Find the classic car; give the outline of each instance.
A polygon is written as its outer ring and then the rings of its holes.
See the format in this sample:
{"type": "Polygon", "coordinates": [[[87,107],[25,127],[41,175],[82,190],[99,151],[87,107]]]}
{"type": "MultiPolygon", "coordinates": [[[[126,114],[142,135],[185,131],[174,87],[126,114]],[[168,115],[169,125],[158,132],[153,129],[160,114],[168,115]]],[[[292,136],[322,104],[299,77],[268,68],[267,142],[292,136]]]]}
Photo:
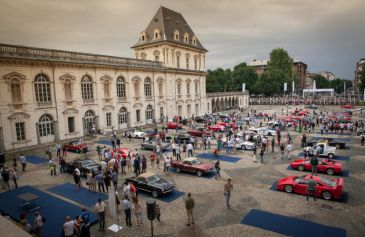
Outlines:
{"type": "Polygon", "coordinates": [[[238,149],[247,150],[251,150],[256,146],[255,143],[248,141],[244,141],[238,138],[237,140],[236,138],[236,148],[238,149]]]}
{"type": "Polygon", "coordinates": [[[93,160],[89,159],[76,159],[68,163],[67,161],[65,166],[66,172],[72,173],[73,172],[75,168],[78,168],[80,170],[81,176],[83,176],[85,177],[89,171],[96,173],[100,171],[101,165],[97,163],[93,160]]]}
{"type": "Polygon", "coordinates": [[[234,129],[236,129],[239,127],[233,122],[228,122],[230,123],[222,122],[218,122],[217,125],[220,125],[226,127],[228,126],[234,129]]]}
{"type": "Polygon", "coordinates": [[[134,138],[141,139],[139,138],[144,138],[145,134],[146,133],[141,131],[135,130],[134,131],[128,132],[128,136],[130,133],[132,137],[134,138]]]}
{"type": "Polygon", "coordinates": [[[344,105],[342,105],[341,108],[352,109],[354,109],[354,105],[348,104],[344,105]]]}
{"type": "Polygon", "coordinates": [[[168,122],[167,124],[166,122],[166,127],[169,129],[176,129],[176,128],[180,129],[184,126],[183,125],[175,122],[168,122]]]}
{"type": "MultiPolygon", "coordinates": [[[[157,143],[153,141],[146,141],[148,142],[143,142],[141,145],[141,149],[144,150],[154,150],[152,151],[156,150],[157,143]]],[[[162,143],[161,145],[160,143],[161,149],[161,151],[164,151],[168,149],[169,147],[169,143],[162,143]]]]}
{"type": "Polygon", "coordinates": [[[67,144],[64,144],[63,147],[64,147],[69,151],[75,152],[79,153],[85,149],[86,149],[87,152],[88,150],[88,148],[86,143],[80,143],[80,141],[78,140],[73,140],[75,141],[71,141],[67,144]]]}
{"type": "Polygon", "coordinates": [[[179,161],[175,160],[171,161],[171,167],[173,167],[175,168],[177,173],[179,173],[182,171],[190,172],[195,173],[200,177],[201,176],[204,174],[207,174],[213,172],[213,167],[211,163],[202,162],[198,159],[194,157],[191,157],[187,158],[183,159],[185,160],[179,161]]]}
{"type": "Polygon", "coordinates": [[[194,121],[197,123],[207,123],[208,122],[208,118],[202,117],[195,117],[194,121]]]}
{"type": "Polygon", "coordinates": [[[261,135],[270,136],[275,136],[277,135],[277,131],[273,129],[270,129],[266,127],[260,127],[262,128],[257,128],[253,130],[257,132],[257,134],[261,135]]]}
{"type": "Polygon", "coordinates": [[[185,118],[177,122],[183,125],[187,125],[189,122],[189,120],[185,118]]]}
{"type": "Polygon", "coordinates": [[[236,135],[243,140],[253,141],[257,141],[256,140],[258,136],[258,134],[254,131],[250,130],[246,130],[246,131],[241,132],[236,135]]]}
{"type": "MultiPolygon", "coordinates": [[[[129,152],[131,152],[131,156],[135,155],[134,154],[134,152],[127,148],[120,148],[115,151],[117,153],[117,157],[118,159],[122,158],[126,159],[124,158],[127,158],[129,152]]],[[[113,157],[114,156],[114,152],[112,152],[113,157]]]]}
{"type": "Polygon", "coordinates": [[[179,133],[175,138],[175,143],[179,143],[177,144],[184,143],[189,143],[191,140],[191,135],[187,133],[179,133]]]}
{"type": "Polygon", "coordinates": [[[320,152],[319,156],[323,156],[327,157],[331,159],[336,155],[336,147],[329,146],[327,142],[321,141],[323,142],[319,142],[313,147],[308,146],[304,148],[303,152],[310,151],[312,149],[316,151],[318,148],[319,146],[320,148],[320,152]]]}
{"type": "Polygon", "coordinates": [[[302,176],[292,176],[286,177],[278,181],[276,185],[276,189],[290,193],[295,193],[305,195],[309,179],[312,177],[315,182],[317,182],[316,192],[316,196],[327,200],[336,199],[341,199],[343,191],[343,178],[340,178],[332,180],[324,178],[317,176],[307,175],[302,176]]]}
{"type": "Polygon", "coordinates": [[[220,125],[210,125],[212,126],[208,126],[208,129],[214,132],[221,132],[225,130],[225,127],[220,125]]]}
{"type": "MultiPolygon", "coordinates": [[[[317,167],[317,171],[322,173],[326,173],[330,175],[339,174],[342,172],[343,168],[343,164],[337,161],[326,159],[318,159],[319,162],[317,167]]],[[[312,170],[312,166],[309,160],[302,159],[298,159],[290,163],[290,166],[294,169],[296,169],[300,171],[306,171],[304,170],[310,171],[312,170]]]]}
{"type": "Polygon", "coordinates": [[[322,142],[326,142],[327,141],[329,146],[331,146],[335,147],[339,149],[345,149],[346,147],[346,141],[340,139],[332,138],[327,138],[313,137],[315,138],[311,138],[308,142],[307,140],[307,146],[314,146],[318,143],[322,142]]]}
{"type": "Polygon", "coordinates": [[[204,136],[202,135],[204,134],[208,136],[211,136],[212,134],[211,132],[203,128],[198,128],[194,130],[190,130],[186,132],[192,136],[200,137],[204,136]]]}
{"type": "Polygon", "coordinates": [[[141,190],[146,192],[150,192],[153,197],[156,198],[170,193],[175,190],[175,185],[171,182],[165,180],[161,178],[156,174],[151,172],[145,172],[147,173],[143,173],[136,177],[127,178],[126,181],[129,182],[133,183],[137,190],[141,190]]]}

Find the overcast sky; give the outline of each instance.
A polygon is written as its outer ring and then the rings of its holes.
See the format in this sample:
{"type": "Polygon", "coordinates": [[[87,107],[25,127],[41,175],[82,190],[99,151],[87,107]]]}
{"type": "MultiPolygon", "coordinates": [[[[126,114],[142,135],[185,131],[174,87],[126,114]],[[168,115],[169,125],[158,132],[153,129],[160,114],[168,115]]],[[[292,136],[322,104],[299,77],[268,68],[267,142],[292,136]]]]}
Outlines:
{"type": "Polygon", "coordinates": [[[306,63],[309,71],[314,72],[325,70],[333,72],[337,77],[349,79],[353,79],[356,62],[365,57],[365,1],[360,0],[175,0],[65,0],[0,0],[0,42],[12,44],[77,51],[128,57],[134,57],[133,50],[129,47],[137,42],[139,33],[143,31],[155,13],[161,5],[176,11],[181,12],[205,48],[209,50],[207,57],[207,68],[214,69],[218,67],[228,68],[242,62],[249,62],[253,59],[267,59],[271,50],[277,47],[282,47],[288,51],[289,55],[306,63]]]}

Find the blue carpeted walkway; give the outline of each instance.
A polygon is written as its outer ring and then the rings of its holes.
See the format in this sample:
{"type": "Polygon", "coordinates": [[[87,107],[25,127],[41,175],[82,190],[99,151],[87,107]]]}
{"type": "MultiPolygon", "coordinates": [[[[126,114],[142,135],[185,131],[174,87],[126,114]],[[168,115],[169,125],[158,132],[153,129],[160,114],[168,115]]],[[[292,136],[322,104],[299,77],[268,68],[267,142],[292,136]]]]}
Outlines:
{"type": "MultiPolygon", "coordinates": [[[[64,224],[64,220],[66,216],[77,217],[81,212],[80,207],[77,206],[58,198],[34,188],[30,186],[24,186],[17,189],[1,193],[0,196],[0,211],[5,214],[10,216],[13,219],[19,221],[20,214],[26,212],[25,208],[20,206],[22,203],[21,199],[18,198],[19,195],[25,193],[31,193],[39,196],[39,199],[33,200],[32,205],[40,207],[39,211],[42,217],[46,218],[46,221],[43,226],[42,232],[44,237],[48,237],[61,236],[62,226],[64,224]]],[[[28,213],[27,218],[29,224],[33,225],[34,217],[34,213],[28,213]]],[[[94,213],[90,213],[90,223],[94,223],[98,220],[94,213]]]]}
{"type": "Polygon", "coordinates": [[[27,163],[28,162],[32,164],[41,164],[48,163],[49,161],[49,159],[48,158],[44,158],[39,156],[33,155],[28,155],[30,156],[26,156],[27,163]]]}
{"type": "MultiPolygon", "coordinates": [[[[344,133],[338,132],[339,133],[331,132],[327,132],[329,133],[324,132],[323,135],[328,135],[326,134],[332,135],[336,135],[351,136],[352,134],[353,133],[345,132],[344,133]]],[[[321,132],[316,133],[321,135],[321,132]]]]}
{"type": "MultiPolygon", "coordinates": [[[[223,155],[219,155],[218,158],[221,161],[229,162],[231,163],[235,163],[241,159],[237,157],[223,155]]],[[[214,154],[206,153],[203,153],[195,155],[196,157],[204,159],[217,160],[215,155],[214,154]]]]}
{"type": "MultiPolygon", "coordinates": [[[[177,173],[175,168],[171,167],[169,170],[170,172],[180,174],[178,175],[193,176],[200,177],[195,173],[190,172],[182,171],[179,173],[177,173]]],[[[215,177],[215,171],[214,171],[210,173],[204,175],[204,173],[201,177],[201,178],[205,178],[210,179],[214,177],[215,177]]]]}
{"type": "Polygon", "coordinates": [[[82,205],[90,207],[96,204],[99,198],[103,200],[107,200],[108,199],[108,195],[104,193],[97,192],[91,191],[83,187],[78,190],[79,191],[75,190],[75,185],[71,183],[64,183],[64,184],[56,186],[47,190],[48,191],[57,194],[75,202],[82,204],[82,205]]]}
{"type": "MultiPolygon", "coordinates": [[[[181,192],[177,190],[174,190],[174,191],[167,195],[158,197],[157,200],[158,200],[169,203],[179,198],[185,194],[184,192],[181,192]]],[[[138,195],[145,196],[143,197],[153,198],[150,192],[146,192],[141,190],[138,190],[138,195]]]]}
{"type": "MultiPolygon", "coordinates": [[[[350,157],[349,156],[345,156],[335,155],[333,159],[336,160],[345,161],[349,161],[350,159],[350,157]]],[[[297,156],[302,157],[304,157],[304,152],[300,152],[297,156]]],[[[327,158],[325,157],[321,157],[320,155],[320,158],[327,158]]]]}
{"type": "Polygon", "coordinates": [[[105,145],[112,146],[112,144],[110,140],[100,140],[98,141],[95,142],[101,144],[105,145]]]}
{"type": "Polygon", "coordinates": [[[327,138],[334,139],[338,141],[346,142],[350,142],[353,140],[349,138],[341,138],[327,137],[313,137],[314,139],[321,140],[325,140],[327,138]]]}
{"type": "Polygon", "coordinates": [[[274,232],[290,236],[299,237],[321,237],[325,236],[338,237],[346,237],[346,230],[341,228],[333,227],[309,221],[291,217],[272,213],[255,209],[252,209],[244,218],[240,223],[243,224],[252,226],[274,232]]]}

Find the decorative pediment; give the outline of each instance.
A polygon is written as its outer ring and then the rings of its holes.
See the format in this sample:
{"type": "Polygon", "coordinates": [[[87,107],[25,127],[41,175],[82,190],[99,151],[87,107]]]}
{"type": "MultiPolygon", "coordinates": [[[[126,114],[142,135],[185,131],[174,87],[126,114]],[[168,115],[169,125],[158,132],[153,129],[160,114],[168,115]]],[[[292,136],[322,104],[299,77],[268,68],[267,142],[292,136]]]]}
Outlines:
{"type": "Polygon", "coordinates": [[[165,102],[164,101],[160,101],[159,103],[158,101],[158,106],[164,106],[165,104],[165,102]]]}
{"type": "Polygon", "coordinates": [[[10,73],[3,76],[3,77],[8,84],[10,83],[12,79],[17,79],[22,83],[24,83],[24,81],[26,78],[26,76],[20,73],[16,72],[12,72],[10,73]]]}
{"type": "Polygon", "coordinates": [[[114,110],[115,107],[112,105],[105,105],[102,109],[103,111],[114,110]]]}
{"type": "Polygon", "coordinates": [[[164,79],[160,77],[157,79],[157,81],[159,84],[164,82],[164,79]]]}
{"type": "Polygon", "coordinates": [[[175,80],[177,81],[175,82],[179,83],[183,80],[179,78],[175,80]]]}
{"type": "Polygon", "coordinates": [[[21,118],[25,118],[27,119],[31,117],[30,114],[23,112],[16,112],[12,114],[8,117],[9,120],[13,120],[19,118],[19,117],[21,118]]]}
{"type": "Polygon", "coordinates": [[[65,114],[72,113],[76,113],[76,115],[79,111],[77,109],[73,108],[69,108],[65,110],[61,113],[65,114]]]}
{"type": "Polygon", "coordinates": [[[143,104],[139,103],[137,103],[132,106],[135,108],[142,108],[143,106],[143,104]]]}
{"type": "Polygon", "coordinates": [[[191,103],[194,102],[190,99],[187,99],[186,102],[187,103],[191,103]]]}
{"type": "Polygon", "coordinates": [[[132,78],[132,82],[133,84],[140,83],[141,82],[141,78],[140,78],[137,76],[136,76],[132,78]]]}
{"type": "Polygon", "coordinates": [[[186,83],[190,83],[191,81],[191,79],[186,79],[185,81],[186,83]]]}
{"type": "Polygon", "coordinates": [[[109,80],[107,81],[111,81],[114,79],[112,77],[108,75],[105,75],[100,78],[100,79],[103,84],[105,82],[103,81],[109,80]]]}
{"type": "Polygon", "coordinates": [[[176,103],[179,104],[183,104],[184,102],[184,100],[177,100],[176,103]]]}
{"type": "Polygon", "coordinates": [[[59,77],[59,78],[63,84],[65,80],[69,79],[70,80],[74,80],[72,81],[76,80],[76,77],[74,75],[67,73],[59,77]]]}

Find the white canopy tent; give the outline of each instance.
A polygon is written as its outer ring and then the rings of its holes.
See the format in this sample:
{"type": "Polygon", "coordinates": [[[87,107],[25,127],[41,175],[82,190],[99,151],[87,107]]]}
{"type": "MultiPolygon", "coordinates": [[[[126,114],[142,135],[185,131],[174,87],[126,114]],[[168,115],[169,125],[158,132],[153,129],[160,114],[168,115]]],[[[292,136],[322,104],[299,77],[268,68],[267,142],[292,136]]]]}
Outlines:
{"type": "Polygon", "coordinates": [[[311,95],[313,95],[313,96],[317,94],[326,95],[330,94],[331,98],[333,96],[335,92],[333,88],[328,88],[324,89],[303,89],[303,97],[307,97],[311,95]]]}

